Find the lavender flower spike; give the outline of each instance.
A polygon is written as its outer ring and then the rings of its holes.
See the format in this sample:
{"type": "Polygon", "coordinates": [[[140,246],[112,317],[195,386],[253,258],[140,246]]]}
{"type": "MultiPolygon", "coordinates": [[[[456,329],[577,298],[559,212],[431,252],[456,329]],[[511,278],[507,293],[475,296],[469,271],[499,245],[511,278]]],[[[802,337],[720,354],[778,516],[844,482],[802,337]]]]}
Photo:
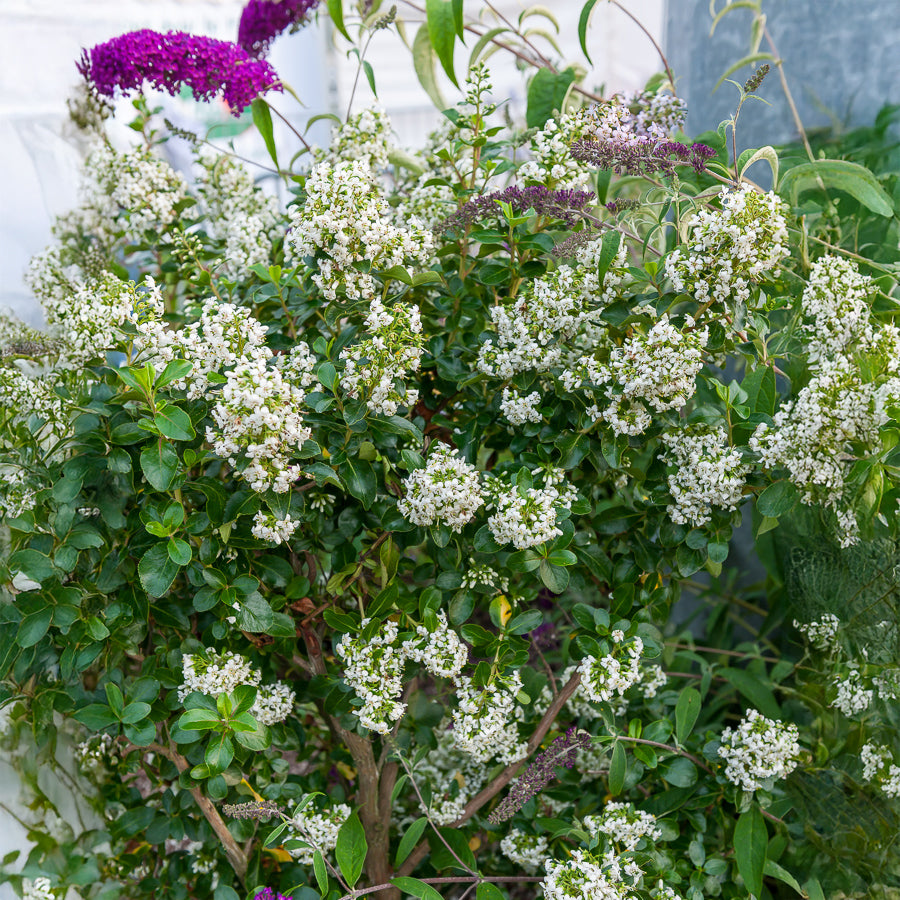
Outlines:
{"type": "Polygon", "coordinates": [[[578,750],[589,747],[592,738],[586,731],[578,731],[574,726],[569,728],[564,736],[556,738],[546,750],[539,755],[512,787],[508,795],[488,816],[488,821],[495,824],[508,820],[529,800],[542,791],[553,778],[556,765],[573,768],[578,750]]]}
{"type": "Polygon", "coordinates": [[[197,100],[208,101],[221,93],[235,117],[259,94],[269,90],[283,90],[277,75],[267,62],[255,59],[237,44],[206,37],[173,31],[164,34],[146,29],[124,34],[84,51],[78,67],[83,77],[91,83],[98,94],[109,97],[141,89],[145,82],[174,96],[187,84],[197,100]]]}
{"type": "Polygon", "coordinates": [[[258,58],[266,55],[271,44],[286,29],[305,23],[309,13],[318,6],[319,0],[249,0],[242,11],[239,27],[237,44],[252,56],[258,58]]]}
{"type": "Polygon", "coordinates": [[[287,896],[275,891],[270,887],[266,887],[255,895],[254,900],[291,900],[287,896]]]}

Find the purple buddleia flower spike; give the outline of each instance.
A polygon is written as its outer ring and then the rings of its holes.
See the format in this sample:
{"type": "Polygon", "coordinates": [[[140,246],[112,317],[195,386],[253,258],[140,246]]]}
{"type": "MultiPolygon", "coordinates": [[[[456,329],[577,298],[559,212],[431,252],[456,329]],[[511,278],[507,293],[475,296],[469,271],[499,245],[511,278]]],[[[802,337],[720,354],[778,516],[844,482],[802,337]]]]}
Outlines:
{"type": "Polygon", "coordinates": [[[239,27],[237,44],[254,57],[265,56],[271,44],[279,35],[289,28],[305,23],[309,14],[318,4],[320,0],[249,0],[242,12],[239,27]]]}
{"type": "Polygon", "coordinates": [[[546,750],[538,756],[511,788],[508,795],[488,816],[488,821],[495,824],[508,820],[529,800],[542,791],[553,778],[557,766],[573,767],[579,750],[586,748],[591,744],[591,737],[587,732],[579,731],[574,727],[569,728],[564,736],[556,738],[546,750]]]}
{"type": "Polygon", "coordinates": [[[514,212],[520,213],[532,207],[538,215],[553,217],[569,225],[575,224],[585,207],[594,199],[595,195],[589,191],[567,190],[551,190],[539,184],[523,187],[514,186],[469,200],[453,214],[442,221],[434,231],[441,232],[486,218],[503,214],[497,201],[509,202],[514,212]]]}
{"type": "Polygon", "coordinates": [[[570,148],[570,154],[574,159],[602,169],[610,169],[620,174],[637,175],[651,175],[657,173],[667,176],[674,174],[677,165],[691,165],[698,173],[704,170],[708,159],[715,155],[715,150],[705,145],[695,143],[690,147],[674,141],[661,141],[653,138],[605,139],[588,139],[575,141],[570,148]]]}
{"type": "Polygon", "coordinates": [[[279,892],[275,892],[271,887],[266,887],[255,895],[254,900],[290,900],[290,898],[284,895],[279,892]]]}
{"type": "Polygon", "coordinates": [[[99,95],[110,97],[141,89],[146,83],[175,97],[186,84],[197,100],[208,101],[221,94],[235,117],[261,93],[271,90],[283,90],[277,75],[267,62],[253,58],[242,48],[232,43],[183,32],[171,31],[165,34],[145,29],[124,34],[84,51],[78,69],[99,95]]]}

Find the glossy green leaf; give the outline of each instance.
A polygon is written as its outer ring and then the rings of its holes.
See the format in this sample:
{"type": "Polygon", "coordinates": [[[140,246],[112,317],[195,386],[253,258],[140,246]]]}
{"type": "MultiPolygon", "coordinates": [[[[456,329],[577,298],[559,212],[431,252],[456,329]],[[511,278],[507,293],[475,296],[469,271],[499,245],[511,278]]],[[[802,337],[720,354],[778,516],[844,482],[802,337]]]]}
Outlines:
{"type": "Polygon", "coordinates": [[[690,735],[699,715],[701,707],[701,695],[697,690],[691,687],[687,687],[682,689],[677,702],[675,711],[676,725],[676,736],[678,741],[681,745],[690,735]]]}
{"type": "Polygon", "coordinates": [[[159,440],[144,449],[141,453],[140,459],[142,471],[152,487],[159,491],[168,491],[178,471],[179,462],[175,448],[167,441],[159,440]]]}
{"type": "Polygon", "coordinates": [[[734,846],[737,868],[749,891],[758,899],[762,892],[768,837],[764,820],[758,808],[754,805],[740,816],[734,831],[734,846]]]}
{"type": "Polygon", "coordinates": [[[154,417],[154,423],[161,433],[172,440],[186,441],[191,440],[197,435],[187,413],[178,407],[171,404],[163,403],[157,411],[154,417]]]}
{"type": "Polygon", "coordinates": [[[251,108],[253,121],[263,140],[276,169],[280,169],[274,137],[274,128],[270,109],[268,104],[264,98],[258,97],[251,102],[251,108]]]}
{"type": "Polygon", "coordinates": [[[342,875],[346,881],[351,887],[355,885],[361,875],[368,848],[364,830],[355,810],[341,827],[338,833],[335,851],[335,857],[342,875]]]}
{"type": "Polygon", "coordinates": [[[166,542],[159,542],[147,550],[142,557],[138,566],[138,572],[141,584],[148,595],[155,598],[162,597],[169,589],[179,570],[179,566],[170,559],[166,542]]]}
{"type": "Polygon", "coordinates": [[[570,67],[559,73],[553,73],[550,69],[542,68],[537,71],[529,83],[527,94],[526,123],[529,128],[542,128],[556,111],[561,111],[568,89],[575,79],[575,70],[570,67]]]}
{"type": "Polygon", "coordinates": [[[444,70],[454,85],[459,87],[454,70],[453,52],[457,35],[456,28],[456,18],[454,10],[453,0],[426,0],[425,4],[426,12],[426,21],[430,42],[444,70]]]}

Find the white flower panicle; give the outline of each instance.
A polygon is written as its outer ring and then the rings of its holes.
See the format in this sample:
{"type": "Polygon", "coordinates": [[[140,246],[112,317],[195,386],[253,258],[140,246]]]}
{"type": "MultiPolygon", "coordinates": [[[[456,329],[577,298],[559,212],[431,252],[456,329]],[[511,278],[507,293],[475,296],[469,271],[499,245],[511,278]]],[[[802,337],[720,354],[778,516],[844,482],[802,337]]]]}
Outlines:
{"type": "Polygon", "coordinates": [[[517,695],[522,690],[522,682],[518,672],[512,671],[496,677],[483,687],[476,687],[471,678],[464,676],[457,681],[458,706],[453,712],[453,739],[457,748],[480,762],[486,762],[495,756],[503,763],[515,762],[527,756],[527,744],[519,739],[514,713],[517,695]]]}
{"type": "Polygon", "coordinates": [[[543,127],[531,136],[528,149],[530,159],[518,168],[518,178],[527,184],[539,184],[551,189],[584,189],[590,186],[591,172],[570,156],[569,146],[583,134],[585,126],[583,118],[577,113],[564,113],[547,121],[543,127]]]}
{"type": "Polygon", "coordinates": [[[283,519],[278,519],[274,514],[258,511],[254,518],[251,533],[257,538],[277,544],[289,542],[298,527],[303,523],[299,520],[293,518],[287,513],[283,519]]]}
{"type": "Polygon", "coordinates": [[[581,685],[584,695],[588,700],[596,703],[607,702],[617,695],[621,697],[629,688],[640,680],[642,672],[641,667],[641,657],[643,650],[643,640],[636,636],[629,639],[616,642],[611,653],[605,656],[593,658],[587,656],[578,667],[582,676],[581,685]]]}
{"type": "Polygon", "coordinates": [[[542,416],[538,408],[541,398],[539,391],[534,391],[527,395],[521,395],[517,390],[504,386],[500,406],[502,413],[511,424],[518,426],[530,422],[541,422],[542,416]]]}
{"type": "Polygon", "coordinates": [[[423,665],[427,671],[436,676],[454,679],[458,677],[468,660],[468,649],[455,631],[448,626],[446,613],[442,610],[437,613],[437,627],[432,633],[423,625],[416,626],[416,637],[403,641],[402,650],[407,658],[423,665]]]}
{"type": "Polygon", "coordinates": [[[614,858],[601,859],[582,849],[575,849],[568,860],[563,862],[552,859],[546,860],[545,865],[547,875],[542,884],[545,900],[627,900],[631,892],[631,885],[621,879],[620,867],[614,858]]]}
{"type": "Polygon", "coordinates": [[[405,496],[398,503],[398,509],[402,515],[415,525],[428,526],[444,524],[458,533],[473,519],[478,510],[485,502],[477,469],[465,461],[449,445],[441,443],[432,450],[424,468],[412,471],[404,482],[405,496]]]}
{"type": "Polygon", "coordinates": [[[418,398],[418,391],[404,386],[403,379],[419,369],[424,340],[418,306],[398,302],[387,308],[376,297],[371,303],[364,327],[370,336],[359,343],[341,351],[340,357],[346,364],[339,383],[350,397],[365,397],[368,409],[373,413],[391,416],[396,414],[399,405],[414,406],[418,398]]]}
{"type": "Polygon", "coordinates": [[[363,109],[332,129],[331,143],[327,151],[318,149],[313,152],[316,163],[327,162],[333,165],[340,162],[360,161],[374,172],[378,172],[389,167],[389,155],[392,148],[392,125],[389,117],[384,109],[377,105],[363,109]]]}
{"type": "Polygon", "coordinates": [[[720,194],[721,210],[700,209],[687,223],[689,234],[685,248],[676,249],[666,260],[666,273],[677,292],[690,294],[698,303],[714,302],[729,309],[749,301],[752,284],[766,277],[778,276],[782,262],[789,254],[786,216],[788,211],[785,203],[774,192],[760,193],[745,184],[735,190],[723,189],[720,194]]]}
{"type": "Polygon", "coordinates": [[[798,766],[800,753],[799,732],[796,725],[768,719],[755,710],[750,710],[737,728],[727,727],[722,733],[718,756],[726,762],[725,777],[732,783],[748,792],[764,787],[768,782],[786,777],[798,766]]]}
{"type": "Polygon", "coordinates": [[[861,674],[857,669],[851,668],[847,673],[837,676],[831,685],[836,691],[836,695],[831,705],[846,716],[853,716],[868,709],[874,698],[874,690],[866,687],[861,674]]]}
{"type": "Polygon", "coordinates": [[[306,395],[305,390],[285,377],[279,368],[269,366],[263,357],[242,361],[227,374],[220,398],[210,413],[215,424],[207,428],[207,438],[215,453],[235,466],[240,456],[247,463],[240,473],[254,491],[263,492],[270,489],[277,493],[286,493],[302,473],[301,466],[288,462],[311,436],[311,430],[304,422],[301,411],[306,395]]]}
{"type": "Polygon", "coordinates": [[[203,652],[195,654],[184,654],[182,662],[183,683],[178,690],[178,698],[182,702],[188,694],[195,691],[213,697],[231,692],[240,685],[258,686],[261,678],[261,672],[252,668],[248,660],[244,657],[231,651],[217,652],[212,648],[206,648],[203,652]]]}
{"type": "Polygon", "coordinates": [[[51,887],[50,879],[44,876],[32,880],[26,879],[23,883],[23,900],[54,900],[55,894],[51,887]]]}
{"type": "Polygon", "coordinates": [[[635,809],[633,804],[625,802],[609,802],[604,806],[602,814],[597,816],[588,816],[584,818],[584,827],[592,837],[597,837],[601,834],[605,835],[617,844],[622,845],[622,850],[627,851],[635,850],[642,840],[657,841],[662,833],[656,824],[656,817],[649,813],[635,809]]]}
{"type": "Polygon", "coordinates": [[[278,681],[270,685],[263,685],[258,688],[256,700],[249,711],[262,725],[270,726],[285,721],[293,711],[295,699],[295,691],[283,682],[278,681]]]}
{"type": "Polygon", "coordinates": [[[489,589],[496,593],[506,593],[509,589],[509,579],[488,565],[476,563],[474,559],[470,559],[469,566],[462,574],[461,589],[470,590],[480,587],[489,589]]]}
{"type": "Polygon", "coordinates": [[[669,490],[674,500],[667,508],[668,516],[676,523],[687,523],[697,528],[711,521],[713,506],[731,512],[740,506],[746,476],[751,467],[743,463],[739,451],[729,446],[727,432],[723,428],[715,426],[689,426],[680,430],[667,432],[660,437],[667,448],[659,458],[675,468],[675,472],[668,475],[669,490]]]}
{"type": "MultiPolygon", "coordinates": [[[[380,630],[366,640],[359,635],[344,634],[334,647],[336,654],[343,659],[344,679],[364,705],[353,710],[363,726],[380,734],[388,734],[393,723],[402,717],[407,706],[398,699],[402,693],[402,679],[406,658],[403,648],[398,642],[398,625],[389,620],[382,624],[380,630]]],[[[365,629],[371,620],[367,617],[361,621],[361,629],[365,629]]]]}
{"type": "Polygon", "coordinates": [[[401,227],[394,225],[390,208],[369,166],[359,160],[334,164],[324,163],[314,166],[306,180],[306,204],[291,211],[291,227],[286,240],[286,249],[293,264],[306,257],[318,255],[318,270],[312,279],[326,300],[335,301],[340,293],[350,300],[373,299],[376,295],[376,281],[370,273],[359,271],[353,264],[368,263],[374,271],[400,266],[424,266],[433,251],[433,236],[414,218],[401,227]]]}
{"type": "Polygon", "coordinates": [[[893,754],[888,746],[869,741],[861,748],[860,759],[863,765],[863,780],[874,783],[889,797],[893,799],[900,798],[900,766],[895,764],[893,754]]]}
{"type": "Polygon", "coordinates": [[[278,203],[275,197],[266,194],[258,187],[242,162],[227,154],[205,153],[199,157],[200,169],[198,188],[203,210],[215,236],[224,242],[224,272],[234,278],[245,276],[252,265],[268,263],[271,257],[274,239],[279,236],[280,227],[278,203]]]}
{"type": "Polygon", "coordinates": [[[500,840],[500,852],[514,864],[521,867],[526,873],[533,874],[542,866],[547,854],[549,845],[547,839],[540,835],[527,834],[519,829],[514,828],[500,840]]]}
{"type": "Polygon", "coordinates": [[[841,645],[838,636],[840,624],[839,618],[834,613],[825,613],[819,619],[806,623],[801,623],[797,620],[793,620],[793,626],[806,636],[810,643],[819,650],[835,650],[841,645]]]}
{"type": "Polygon", "coordinates": [[[312,846],[306,847],[295,847],[290,850],[291,855],[304,865],[312,865],[316,849],[325,855],[336,847],[339,830],[351,813],[350,807],[345,804],[338,804],[329,809],[318,812],[309,805],[291,818],[288,838],[299,838],[312,846]]]}

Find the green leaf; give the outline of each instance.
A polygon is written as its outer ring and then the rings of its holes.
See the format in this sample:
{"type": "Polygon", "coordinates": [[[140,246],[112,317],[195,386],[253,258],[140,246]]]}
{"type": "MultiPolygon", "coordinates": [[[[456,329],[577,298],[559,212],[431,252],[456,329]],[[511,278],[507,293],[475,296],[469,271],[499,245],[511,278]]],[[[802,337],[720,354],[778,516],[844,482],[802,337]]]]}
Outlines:
{"type": "Polygon", "coordinates": [[[115,683],[106,683],[105,690],[109,706],[117,718],[121,718],[124,708],[124,697],[120,688],[115,683]]]}
{"type": "Polygon", "coordinates": [[[188,414],[183,410],[171,404],[163,403],[154,416],[154,423],[161,433],[172,440],[188,441],[193,439],[196,434],[188,414]]]}
{"type": "Polygon", "coordinates": [[[766,859],[764,867],[764,874],[783,882],[792,888],[800,895],[805,898],[809,896],[801,887],[792,874],[774,860],[766,859]]]}
{"type": "Polygon", "coordinates": [[[252,593],[242,601],[237,617],[238,626],[243,630],[253,633],[265,633],[274,621],[274,615],[270,605],[259,593],[252,593]]]}
{"type": "Polygon", "coordinates": [[[684,788],[690,787],[696,783],[698,778],[697,767],[689,759],[680,756],[669,760],[660,765],[659,769],[660,777],[675,787],[684,788]]]}
{"type": "Polygon", "coordinates": [[[151,708],[149,703],[138,701],[127,704],[121,717],[122,724],[136,724],[147,717],[151,708]]]}
{"type": "Polygon", "coordinates": [[[430,42],[444,70],[454,85],[459,87],[454,71],[453,53],[456,37],[456,20],[452,0],[426,0],[426,21],[430,42]]]}
{"type": "Polygon", "coordinates": [[[27,615],[20,621],[16,639],[19,646],[23,648],[32,647],[42,639],[48,630],[52,616],[52,607],[46,607],[27,615]]]}
{"type": "Polygon", "coordinates": [[[192,731],[203,731],[215,729],[220,723],[219,712],[203,708],[188,709],[180,718],[177,723],[177,727],[183,730],[192,731]]]}
{"type": "Polygon", "coordinates": [[[138,572],[142,587],[153,598],[160,598],[167,592],[179,571],[179,566],[170,559],[167,544],[163,542],[159,542],[146,551],[138,565],[138,572]]]}
{"type": "Polygon", "coordinates": [[[677,702],[675,711],[676,725],[676,735],[678,742],[682,744],[690,735],[699,715],[701,704],[701,695],[697,690],[691,687],[687,687],[682,690],[677,702]]]}
{"type": "Polygon", "coordinates": [[[350,494],[358,499],[366,509],[370,507],[376,496],[377,484],[375,473],[371,464],[365,460],[355,459],[349,459],[339,467],[340,474],[345,483],[350,494]]]}
{"type": "Polygon", "coordinates": [[[230,738],[226,735],[221,735],[208,746],[205,755],[205,762],[212,773],[217,773],[223,771],[232,761],[234,754],[233,744],[230,738]]]}
{"type": "Polygon", "coordinates": [[[348,40],[352,42],[352,39],[348,33],[345,26],[343,16],[342,0],[326,0],[327,9],[330,17],[336,29],[348,40]]]}
{"type": "Polygon", "coordinates": [[[843,160],[832,160],[828,159],[798,165],[784,173],[781,184],[780,193],[789,194],[792,204],[796,207],[800,194],[808,190],[822,189],[820,185],[833,189],[844,191],[877,215],[892,217],[894,213],[893,204],[890,196],[881,185],[870,170],[859,164],[843,160]]]}
{"type": "Polygon", "coordinates": [[[626,753],[622,743],[616,742],[613,748],[608,779],[609,792],[614,796],[620,794],[623,788],[627,769],[627,762],[626,753]]]}
{"type": "Polygon", "coordinates": [[[317,848],[314,853],[314,870],[316,879],[320,892],[323,897],[328,893],[328,876],[322,853],[317,848]]]}
{"type": "Polygon", "coordinates": [[[428,31],[428,24],[422,24],[418,30],[414,40],[412,50],[414,69],[421,85],[437,108],[443,111],[447,106],[447,102],[443,97],[438,86],[434,66],[435,57],[428,31]]]}
{"type": "Polygon", "coordinates": [[[782,480],[769,485],[757,498],[757,509],[762,515],[773,518],[777,518],[793,509],[799,499],[799,491],[790,481],[782,480]]]}
{"type": "Polygon", "coordinates": [[[187,360],[181,359],[172,359],[166,366],[156,381],[156,387],[161,388],[171,383],[185,378],[193,370],[193,363],[187,360]]]}
{"type": "Polygon", "coordinates": [[[12,575],[20,572],[38,584],[55,577],[56,571],[48,556],[34,549],[26,548],[15,552],[9,557],[8,566],[12,575]]]}
{"type": "Polygon", "coordinates": [[[570,67],[559,74],[545,68],[539,69],[529,83],[527,94],[526,123],[528,128],[542,128],[555,112],[561,110],[569,87],[575,79],[575,70],[570,67]]]}
{"type": "Polygon", "coordinates": [[[766,146],[756,150],[747,150],[743,152],[739,158],[738,163],[739,174],[742,180],[746,170],[756,162],[762,159],[768,162],[773,175],[773,190],[778,191],[779,165],[778,155],[772,146],[766,146]]]}
{"type": "Polygon", "coordinates": [[[762,892],[768,838],[765,823],[761,813],[757,807],[753,806],[740,816],[734,831],[734,849],[738,870],[748,889],[758,899],[762,892]]]}
{"type": "Polygon", "coordinates": [[[251,102],[251,108],[253,121],[263,140],[276,169],[280,169],[277,157],[277,151],[274,136],[273,121],[268,103],[262,97],[258,97],[251,102]]]}
{"type": "Polygon", "coordinates": [[[396,857],[394,862],[395,868],[400,866],[410,854],[415,846],[418,842],[428,822],[427,817],[423,816],[416,820],[408,827],[401,840],[397,850],[396,857]]]}
{"type": "Polygon", "coordinates": [[[363,827],[355,810],[341,827],[338,833],[335,851],[335,857],[342,875],[351,887],[355,885],[361,875],[368,848],[363,827]]]}
{"type": "Polygon", "coordinates": [[[593,64],[586,45],[587,32],[594,7],[598,0],[588,0],[582,8],[579,20],[578,29],[578,37],[581,48],[585,56],[589,63],[593,64]]]}
{"type": "Polygon", "coordinates": [[[722,668],[719,673],[761,712],[769,718],[780,719],[782,714],[780,708],[770,687],[760,677],[742,669],[722,668]]]}
{"type": "Polygon", "coordinates": [[[271,744],[271,736],[268,727],[257,721],[255,730],[251,731],[239,731],[235,733],[235,738],[241,746],[253,751],[262,751],[268,749],[271,744]]]}
{"type": "Polygon", "coordinates": [[[169,558],[172,562],[179,566],[185,566],[192,560],[192,549],[189,543],[181,539],[170,538],[166,545],[169,558]]]}
{"type": "Polygon", "coordinates": [[[177,474],[179,462],[175,449],[168,441],[160,440],[143,449],[140,459],[142,471],[153,488],[159,491],[167,491],[177,474]]]}
{"type": "Polygon", "coordinates": [[[405,876],[398,876],[391,879],[392,884],[399,888],[403,893],[426,900],[442,900],[441,894],[430,885],[413,877],[405,876]]]}
{"type": "Polygon", "coordinates": [[[539,573],[541,580],[547,589],[556,594],[562,593],[568,585],[569,579],[569,574],[566,568],[549,563],[545,560],[542,560],[539,567],[539,573]]]}
{"type": "Polygon", "coordinates": [[[617,230],[613,229],[606,232],[603,237],[601,245],[601,250],[598,262],[598,278],[601,286],[612,262],[614,261],[619,250],[621,239],[621,233],[617,230]]]}
{"type": "Polygon", "coordinates": [[[116,716],[110,708],[103,704],[92,704],[76,711],[72,716],[92,731],[99,731],[112,725],[117,722],[116,716]]]}

